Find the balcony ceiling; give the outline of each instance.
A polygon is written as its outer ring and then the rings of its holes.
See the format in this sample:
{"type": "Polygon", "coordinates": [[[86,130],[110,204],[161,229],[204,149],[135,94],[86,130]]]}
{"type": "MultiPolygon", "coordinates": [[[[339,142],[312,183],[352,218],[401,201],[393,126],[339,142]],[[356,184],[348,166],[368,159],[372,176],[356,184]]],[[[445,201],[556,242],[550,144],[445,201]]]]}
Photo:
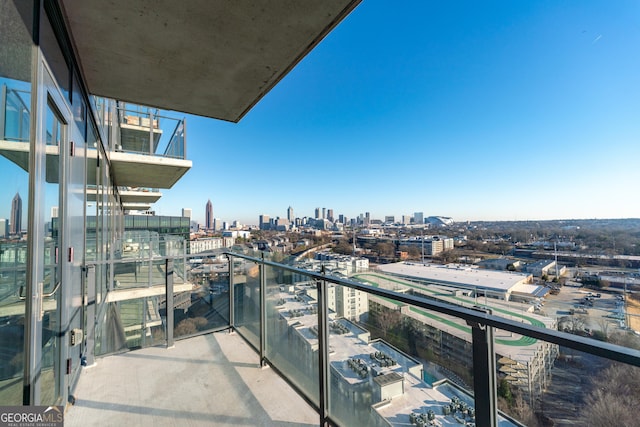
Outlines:
{"type": "Polygon", "coordinates": [[[228,0],[224,1],[200,0],[179,1],[171,0],[138,1],[124,0],[61,0],[63,11],[90,93],[129,102],[237,122],[307,54],[326,35],[358,4],[361,0],[228,0]]]}

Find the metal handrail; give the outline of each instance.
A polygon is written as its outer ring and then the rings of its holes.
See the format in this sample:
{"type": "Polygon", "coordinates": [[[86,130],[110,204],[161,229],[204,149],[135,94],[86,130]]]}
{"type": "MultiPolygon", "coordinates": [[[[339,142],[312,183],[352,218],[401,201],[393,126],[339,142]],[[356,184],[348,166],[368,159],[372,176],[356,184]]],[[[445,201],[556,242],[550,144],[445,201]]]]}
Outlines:
{"type": "Polygon", "coordinates": [[[464,320],[469,323],[477,323],[527,336],[612,360],[640,367],[640,351],[622,346],[575,335],[568,333],[521,323],[513,320],[482,312],[445,302],[427,299],[411,295],[403,294],[354,281],[294,267],[231,252],[223,251],[225,255],[240,258],[292,272],[302,274],[310,277],[372,294],[380,297],[387,298],[426,309],[449,315],[464,320]]]}

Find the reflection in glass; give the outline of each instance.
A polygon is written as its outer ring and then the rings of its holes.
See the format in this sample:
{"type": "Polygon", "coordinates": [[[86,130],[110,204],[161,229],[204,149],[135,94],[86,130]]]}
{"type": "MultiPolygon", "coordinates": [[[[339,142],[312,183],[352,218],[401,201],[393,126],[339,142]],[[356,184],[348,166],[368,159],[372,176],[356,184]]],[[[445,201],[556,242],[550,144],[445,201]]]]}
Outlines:
{"type": "MultiPolygon", "coordinates": [[[[41,387],[42,403],[54,404],[58,396],[59,390],[56,384],[62,368],[55,366],[59,363],[60,343],[59,332],[61,323],[59,307],[61,272],[59,265],[61,255],[60,240],[60,170],[60,156],[56,153],[47,153],[44,191],[44,204],[45,226],[43,250],[43,284],[42,289],[43,297],[42,336],[42,378],[41,387]]],[[[65,137],[66,126],[57,113],[56,109],[49,103],[47,107],[45,119],[46,125],[47,145],[55,145],[59,147],[65,137]]]]}
{"type": "Polygon", "coordinates": [[[297,275],[294,279],[292,274],[281,269],[272,267],[266,267],[266,285],[266,356],[274,367],[287,374],[288,379],[301,389],[312,402],[319,406],[319,356],[317,292],[315,282],[310,276],[297,275]]]}

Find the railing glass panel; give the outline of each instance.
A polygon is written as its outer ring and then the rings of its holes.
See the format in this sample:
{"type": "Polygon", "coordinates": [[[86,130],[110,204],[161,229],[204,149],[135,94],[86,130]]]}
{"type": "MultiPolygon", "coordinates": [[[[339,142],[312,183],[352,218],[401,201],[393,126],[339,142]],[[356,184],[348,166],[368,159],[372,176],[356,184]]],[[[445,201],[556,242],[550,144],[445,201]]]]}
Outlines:
{"type": "MultiPolygon", "coordinates": [[[[174,290],[174,337],[176,338],[192,335],[202,331],[220,328],[229,325],[229,274],[228,263],[224,257],[213,255],[192,257],[187,264],[186,271],[187,280],[183,281],[179,275],[174,274],[173,286],[174,290]]],[[[174,272],[180,268],[183,264],[178,258],[174,264],[174,272]]]]}
{"type": "Polygon", "coordinates": [[[310,276],[294,275],[290,272],[282,269],[266,266],[265,270],[266,286],[266,337],[265,356],[274,367],[285,374],[288,380],[298,387],[310,401],[319,406],[319,354],[317,290],[315,282],[310,276]]]}
{"type": "MultiPolygon", "coordinates": [[[[30,113],[28,107],[30,104],[30,92],[27,90],[21,90],[2,84],[0,87],[0,97],[4,105],[0,105],[0,111],[4,111],[4,128],[0,130],[0,139],[19,142],[29,142],[30,138],[30,113]]],[[[15,85],[20,86],[19,81],[15,85]]]]}
{"type": "Polygon", "coordinates": [[[170,117],[156,109],[137,105],[118,102],[118,109],[120,140],[119,144],[115,147],[116,151],[146,155],[184,159],[186,152],[185,125],[184,119],[170,117]]]}
{"type": "Polygon", "coordinates": [[[260,348],[260,268],[257,263],[233,257],[233,270],[234,296],[233,304],[234,306],[234,324],[236,329],[256,350],[260,348]]]}

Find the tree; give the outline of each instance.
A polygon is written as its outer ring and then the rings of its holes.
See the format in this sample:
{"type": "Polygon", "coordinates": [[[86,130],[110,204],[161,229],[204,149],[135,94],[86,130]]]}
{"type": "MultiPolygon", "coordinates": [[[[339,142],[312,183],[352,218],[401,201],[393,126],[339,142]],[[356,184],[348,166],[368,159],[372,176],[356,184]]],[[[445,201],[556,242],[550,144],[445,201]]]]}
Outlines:
{"type": "Polygon", "coordinates": [[[497,393],[498,396],[505,399],[505,400],[509,406],[512,405],[513,401],[513,396],[511,391],[511,387],[507,380],[503,378],[502,378],[498,384],[497,393]]]}
{"type": "Polygon", "coordinates": [[[378,242],[375,246],[375,251],[382,257],[393,257],[395,254],[395,247],[393,243],[383,242],[378,242]]]}
{"type": "Polygon", "coordinates": [[[609,335],[609,330],[611,325],[608,319],[607,319],[603,317],[599,317],[597,321],[597,323],[599,327],[600,333],[601,331],[603,341],[608,341],[609,335]]]}
{"type": "Polygon", "coordinates": [[[597,427],[619,426],[624,427],[637,426],[637,398],[640,394],[640,368],[619,363],[615,363],[598,375],[594,380],[594,388],[585,401],[584,411],[581,418],[582,424],[597,427]]]}
{"type": "Polygon", "coordinates": [[[353,251],[353,247],[350,243],[348,238],[343,238],[339,240],[339,241],[333,248],[333,252],[341,254],[348,255],[352,254],[353,251]]]}
{"type": "Polygon", "coordinates": [[[587,322],[585,321],[587,320],[585,316],[570,316],[569,318],[568,327],[570,328],[570,332],[574,334],[580,334],[583,332],[587,322]]]}
{"type": "Polygon", "coordinates": [[[376,312],[375,317],[377,326],[381,329],[386,338],[388,332],[400,324],[402,315],[401,315],[400,311],[381,306],[379,311],[376,312]]]}

